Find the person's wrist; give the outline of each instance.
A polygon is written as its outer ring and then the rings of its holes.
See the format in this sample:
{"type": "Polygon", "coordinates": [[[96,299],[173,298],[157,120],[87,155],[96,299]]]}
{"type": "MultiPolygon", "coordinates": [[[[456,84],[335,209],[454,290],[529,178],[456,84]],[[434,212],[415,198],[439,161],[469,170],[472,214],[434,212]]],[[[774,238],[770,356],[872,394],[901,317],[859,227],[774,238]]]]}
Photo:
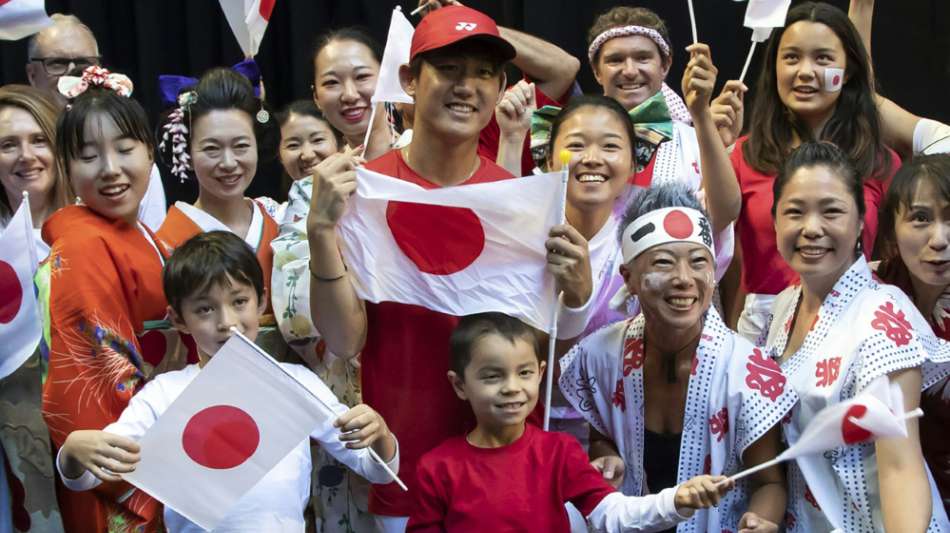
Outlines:
{"type": "Polygon", "coordinates": [[[502,132],[500,136],[500,142],[522,143],[527,135],[527,130],[518,130],[520,131],[502,132]]]}

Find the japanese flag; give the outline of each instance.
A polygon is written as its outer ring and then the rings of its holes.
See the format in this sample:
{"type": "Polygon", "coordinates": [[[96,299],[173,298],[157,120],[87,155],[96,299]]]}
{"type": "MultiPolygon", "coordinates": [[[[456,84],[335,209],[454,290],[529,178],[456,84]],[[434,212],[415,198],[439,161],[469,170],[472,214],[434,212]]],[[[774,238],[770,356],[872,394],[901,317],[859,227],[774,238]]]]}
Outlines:
{"type": "Polygon", "coordinates": [[[414,33],[414,28],[402,13],[400,6],[396,6],[393,10],[387,39],[378,77],[376,88],[372,98],[372,103],[387,102],[413,103],[413,99],[404,91],[400,83],[399,74],[400,66],[409,62],[411,41],[414,33]]]}
{"type": "Polygon", "coordinates": [[[906,416],[916,416],[916,412],[904,416],[903,397],[900,387],[889,382],[886,376],[882,376],[871,383],[860,393],[853,398],[829,406],[817,413],[799,437],[798,441],[779,456],[786,460],[809,454],[820,453],[842,446],[872,441],[882,438],[907,436],[905,421],[906,416]]]}
{"type": "Polygon", "coordinates": [[[43,0],[0,0],[0,40],[18,40],[31,35],[52,24],[52,20],[47,16],[43,0]]]}
{"type": "Polygon", "coordinates": [[[249,58],[256,56],[276,0],[219,0],[223,12],[245,56],[249,58]]]}
{"type": "Polygon", "coordinates": [[[20,367],[34,351],[40,340],[41,334],[41,323],[33,283],[33,277],[37,264],[36,249],[34,245],[34,233],[28,198],[24,194],[24,199],[0,236],[0,348],[0,378],[6,377],[20,367]]]}
{"type": "Polygon", "coordinates": [[[422,306],[443,313],[459,316],[480,312],[495,311],[510,314],[543,331],[551,331],[551,315],[556,303],[553,278],[546,272],[546,241],[550,228],[560,221],[565,197],[560,173],[551,173],[487,183],[430,189],[361,168],[357,170],[358,189],[339,225],[343,254],[360,297],[371,302],[391,301],[422,306]]]}
{"type": "Polygon", "coordinates": [[[205,529],[211,530],[228,512],[235,503],[323,421],[337,418],[341,413],[331,413],[301,384],[282,369],[278,363],[243,336],[236,332],[141,439],[141,460],[134,472],[123,475],[125,479],[205,529]]]}
{"type": "Polygon", "coordinates": [[[753,30],[752,40],[756,42],[763,42],[769,38],[773,28],[784,26],[787,13],[790,6],[791,0],[749,0],[746,11],[743,25],[753,30]]]}
{"type": "Polygon", "coordinates": [[[845,70],[841,68],[831,67],[824,68],[823,90],[827,92],[837,92],[841,90],[844,82],[844,78],[845,70]]]}

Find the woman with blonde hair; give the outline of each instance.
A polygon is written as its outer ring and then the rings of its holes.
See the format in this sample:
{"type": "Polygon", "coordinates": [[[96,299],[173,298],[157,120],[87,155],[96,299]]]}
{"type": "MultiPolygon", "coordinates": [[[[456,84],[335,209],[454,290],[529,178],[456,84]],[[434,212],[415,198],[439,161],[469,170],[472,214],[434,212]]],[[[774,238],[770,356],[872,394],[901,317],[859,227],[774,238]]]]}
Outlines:
{"type": "Polygon", "coordinates": [[[39,236],[39,229],[51,214],[68,203],[70,196],[70,187],[54,156],[56,122],[58,111],[55,103],[41,91],[25,85],[7,85],[0,88],[0,182],[2,189],[0,196],[0,228],[5,227],[22,201],[24,192],[28,192],[33,223],[37,236],[35,240],[39,259],[45,258],[49,252],[49,247],[39,236]]]}

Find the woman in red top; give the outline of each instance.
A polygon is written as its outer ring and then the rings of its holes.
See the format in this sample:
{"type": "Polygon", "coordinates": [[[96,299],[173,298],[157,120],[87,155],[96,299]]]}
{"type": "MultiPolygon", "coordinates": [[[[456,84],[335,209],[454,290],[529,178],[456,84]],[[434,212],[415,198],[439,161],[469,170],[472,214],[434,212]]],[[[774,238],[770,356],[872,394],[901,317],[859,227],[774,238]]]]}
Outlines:
{"type": "Polygon", "coordinates": [[[843,150],[864,179],[864,195],[867,206],[862,241],[865,255],[873,248],[877,225],[877,211],[899,162],[897,156],[883,145],[879,116],[875,106],[872,74],[866,51],[856,30],[843,11],[829,5],[809,2],[790,9],[784,28],[777,28],[770,39],[765,56],[765,66],[759,77],[748,135],[737,142],[732,159],[742,197],[742,209],[737,224],[742,250],[742,289],[747,295],[738,326],[739,333],[753,340],[759,336],[775,295],[798,279],[777,251],[772,215],[772,186],[776,173],[789,153],[803,142],[816,140],[831,141],[843,150]]]}
{"type": "MultiPolygon", "coordinates": [[[[922,315],[928,319],[936,335],[945,340],[950,340],[950,153],[918,157],[901,167],[895,176],[880,213],[881,231],[879,249],[882,259],[876,273],[883,281],[900,287],[913,301],[922,315]]],[[[950,381],[945,379],[924,392],[920,399],[925,415],[920,424],[921,446],[946,508],[950,509],[950,445],[945,437],[945,429],[950,421],[950,381]]]]}

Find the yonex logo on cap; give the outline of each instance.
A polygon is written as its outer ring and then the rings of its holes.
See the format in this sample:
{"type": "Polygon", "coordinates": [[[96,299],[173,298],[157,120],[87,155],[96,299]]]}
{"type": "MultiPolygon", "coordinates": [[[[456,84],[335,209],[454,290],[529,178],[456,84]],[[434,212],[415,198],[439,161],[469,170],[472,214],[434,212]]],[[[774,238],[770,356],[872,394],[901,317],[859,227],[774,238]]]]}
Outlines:
{"type": "Polygon", "coordinates": [[[467,22],[459,22],[454,29],[457,31],[462,31],[460,30],[471,31],[477,27],[477,23],[467,22]]]}

